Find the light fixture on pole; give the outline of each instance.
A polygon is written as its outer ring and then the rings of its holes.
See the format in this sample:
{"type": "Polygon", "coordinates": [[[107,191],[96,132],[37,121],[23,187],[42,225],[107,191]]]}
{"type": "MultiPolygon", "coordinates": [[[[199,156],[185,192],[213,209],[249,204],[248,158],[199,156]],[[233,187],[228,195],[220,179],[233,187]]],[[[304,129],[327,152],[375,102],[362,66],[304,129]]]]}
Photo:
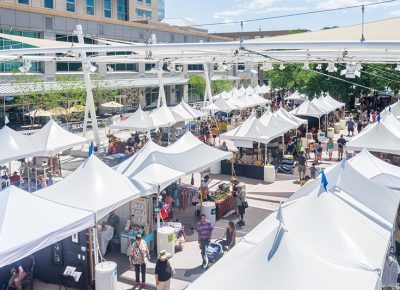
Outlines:
{"type": "Polygon", "coordinates": [[[285,68],[285,66],[282,62],[279,67],[280,70],[284,70],[285,68]]]}
{"type": "Polygon", "coordinates": [[[327,67],[326,70],[327,71],[331,73],[336,72],[337,72],[338,69],[337,68],[333,62],[329,62],[327,67]]]}
{"type": "Polygon", "coordinates": [[[170,72],[175,72],[176,70],[176,66],[174,62],[171,61],[167,63],[167,70],[170,72]]]}
{"type": "Polygon", "coordinates": [[[320,62],[316,67],[317,70],[321,70],[322,69],[322,65],[320,62]]]}
{"type": "Polygon", "coordinates": [[[400,64],[399,62],[396,66],[395,70],[398,71],[400,71],[400,64]]]}
{"type": "Polygon", "coordinates": [[[305,62],[304,63],[304,64],[302,68],[304,70],[309,70],[310,69],[309,66],[309,62],[307,61],[305,62]]]}
{"type": "Polygon", "coordinates": [[[30,72],[29,71],[32,66],[31,61],[29,60],[25,60],[27,59],[23,60],[23,64],[20,68],[19,66],[19,71],[23,74],[28,73],[26,72],[30,72]]]}
{"type": "Polygon", "coordinates": [[[354,79],[356,76],[359,77],[361,76],[361,72],[358,69],[359,65],[353,62],[349,63],[346,63],[346,69],[342,70],[340,74],[341,75],[345,75],[346,78],[350,78],[354,79]]]}
{"type": "Polygon", "coordinates": [[[269,71],[273,69],[273,64],[270,62],[264,62],[262,66],[261,65],[260,70],[267,71],[269,71]]]}
{"type": "Polygon", "coordinates": [[[92,65],[90,61],[87,61],[83,62],[83,69],[87,71],[92,73],[96,72],[97,68],[97,67],[92,65]]]}
{"type": "Polygon", "coordinates": [[[107,68],[108,73],[109,72],[113,72],[114,70],[112,66],[108,65],[107,68]]]}
{"type": "Polygon", "coordinates": [[[244,64],[245,67],[243,72],[246,74],[257,73],[257,71],[253,70],[253,62],[250,60],[246,60],[244,64]]]}
{"type": "Polygon", "coordinates": [[[162,74],[163,70],[163,62],[159,60],[155,63],[155,65],[150,71],[151,73],[156,74],[159,72],[161,72],[162,74]]]}

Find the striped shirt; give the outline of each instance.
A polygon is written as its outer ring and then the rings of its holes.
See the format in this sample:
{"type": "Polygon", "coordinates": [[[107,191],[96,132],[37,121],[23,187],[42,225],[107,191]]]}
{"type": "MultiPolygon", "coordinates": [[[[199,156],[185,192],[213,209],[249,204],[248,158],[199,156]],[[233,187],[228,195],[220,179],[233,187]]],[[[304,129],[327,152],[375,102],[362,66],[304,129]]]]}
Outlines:
{"type": "Polygon", "coordinates": [[[210,239],[212,234],[213,228],[212,224],[208,221],[204,221],[206,222],[200,222],[198,223],[196,231],[197,231],[200,240],[210,239]]]}

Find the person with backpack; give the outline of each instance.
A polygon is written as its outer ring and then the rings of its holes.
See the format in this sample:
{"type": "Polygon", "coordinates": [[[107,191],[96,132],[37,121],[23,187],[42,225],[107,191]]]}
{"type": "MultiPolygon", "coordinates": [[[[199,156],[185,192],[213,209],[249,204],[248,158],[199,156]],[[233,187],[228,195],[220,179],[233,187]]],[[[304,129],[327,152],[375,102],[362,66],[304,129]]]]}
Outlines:
{"type": "Polygon", "coordinates": [[[354,119],[350,117],[348,121],[347,122],[347,126],[348,134],[349,138],[350,136],[354,136],[354,128],[356,124],[355,123],[353,120],[354,119]]]}
{"type": "Polygon", "coordinates": [[[342,160],[344,151],[344,148],[347,142],[344,138],[343,135],[343,133],[337,141],[338,145],[338,161],[342,160]]]}

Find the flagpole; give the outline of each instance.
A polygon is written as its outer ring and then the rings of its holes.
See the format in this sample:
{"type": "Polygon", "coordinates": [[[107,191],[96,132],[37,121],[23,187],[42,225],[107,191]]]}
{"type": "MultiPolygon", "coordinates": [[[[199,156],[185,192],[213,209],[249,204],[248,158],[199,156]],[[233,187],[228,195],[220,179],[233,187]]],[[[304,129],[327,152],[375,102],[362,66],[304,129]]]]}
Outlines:
{"type": "Polygon", "coordinates": [[[5,100],[5,98],[7,97],[3,96],[3,111],[4,125],[8,124],[7,123],[6,115],[5,100]]]}

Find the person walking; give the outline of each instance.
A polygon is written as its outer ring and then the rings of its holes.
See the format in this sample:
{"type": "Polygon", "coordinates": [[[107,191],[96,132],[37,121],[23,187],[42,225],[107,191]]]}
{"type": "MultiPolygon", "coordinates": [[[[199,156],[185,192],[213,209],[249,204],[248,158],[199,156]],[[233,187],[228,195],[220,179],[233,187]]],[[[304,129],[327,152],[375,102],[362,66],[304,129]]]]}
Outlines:
{"type": "Polygon", "coordinates": [[[315,163],[318,164],[320,162],[322,162],[322,158],[323,146],[320,141],[319,141],[315,147],[314,149],[315,163]]]}
{"type": "Polygon", "coordinates": [[[141,234],[137,234],[135,242],[132,246],[132,264],[134,265],[136,282],[135,289],[147,289],[146,282],[146,259],[150,259],[149,253],[146,242],[142,240],[141,234]],[[141,273],[141,278],[142,282],[140,282],[140,275],[141,273]]]}
{"type": "Polygon", "coordinates": [[[382,273],[382,284],[383,290],[396,290],[397,284],[398,271],[399,265],[397,261],[388,253],[385,262],[382,273]]]}
{"type": "Polygon", "coordinates": [[[305,176],[306,172],[306,163],[307,161],[304,155],[304,152],[302,151],[301,150],[297,158],[298,166],[299,178],[300,182],[305,176]]]}
{"type": "Polygon", "coordinates": [[[329,158],[329,162],[330,160],[331,162],[333,153],[334,147],[334,143],[332,138],[331,137],[327,143],[327,150],[329,158]]]}
{"type": "Polygon", "coordinates": [[[343,133],[337,141],[338,145],[338,159],[339,161],[342,160],[344,152],[344,148],[347,142],[344,138],[343,135],[343,133]]]}
{"type": "Polygon", "coordinates": [[[207,220],[205,215],[201,213],[200,217],[200,221],[197,226],[196,230],[198,234],[198,243],[201,251],[202,261],[202,267],[207,269],[208,265],[208,259],[206,253],[208,247],[211,240],[213,229],[211,222],[207,220]]]}
{"type": "Polygon", "coordinates": [[[170,263],[168,259],[170,255],[166,250],[161,250],[158,257],[158,261],[156,262],[155,269],[155,277],[157,290],[170,290],[171,279],[175,274],[175,272],[170,263]]]}
{"type": "Polygon", "coordinates": [[[245,190],[241,187],[239,187],[239,190],[236,196],[236,200],[239,216],[240,214],[240,219],[237,223],[237,225],[242,226],[246,225],[245,224],[244,220],[245,210],[247,207],[246,194],[245,190]]]}
{"type": "Polygon", "coordinates": [[[351,116],[347,122],[347,126],[348,134],[349,138],[350,136],[354,136],[354,128],[356,124],[354,123],[356,122],[354,122],[352,117],[351,116]]]}

